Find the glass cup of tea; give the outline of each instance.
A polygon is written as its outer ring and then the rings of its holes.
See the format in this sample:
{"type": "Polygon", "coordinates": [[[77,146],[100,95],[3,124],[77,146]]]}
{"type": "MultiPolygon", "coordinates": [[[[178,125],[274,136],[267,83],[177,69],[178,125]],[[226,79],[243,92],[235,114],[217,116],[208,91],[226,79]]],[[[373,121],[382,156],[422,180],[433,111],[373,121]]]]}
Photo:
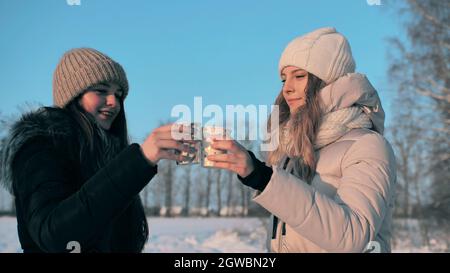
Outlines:
{"type": "Polygon", "coordinates": [[[199,124],[195,123],[185,124],[182,123],[174,125],[172,133],[175,139],[182,143],[185,149],[181,152],[176,149],[175,154],[181,154],[181,160],[177,161],[177,165],[182,165],[199,164],[201,156],[201,149],[202,133],[201,128],[199,124]]]}
{"type": "Polygon", "coordinates": [[[227,152],[222,150],[212,148],[212,144],[214,139],[219,140],[223,140],[228,139],[228,133],[226,129],[222,127],[210,126],[205,126],[202,131],[203,135],[201,149],[202,153],[201,154],[201,165],[204,167],[214,167],[214,162],[207,159],[209,155],[225,154],[227,152]]]}

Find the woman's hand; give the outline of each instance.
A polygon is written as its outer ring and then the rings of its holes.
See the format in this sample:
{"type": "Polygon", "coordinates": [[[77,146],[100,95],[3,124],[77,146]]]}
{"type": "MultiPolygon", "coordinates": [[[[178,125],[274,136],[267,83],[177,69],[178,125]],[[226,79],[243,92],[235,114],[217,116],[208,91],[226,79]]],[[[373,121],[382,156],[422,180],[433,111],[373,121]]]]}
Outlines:
{"type": "Polygon", "coordinates": [[[247,150],[235,140],[215,140],[212,145],[212,148],[226,151],[228,153],[226,154],[210,155],[206,158],[214,162],[214,167],[217,168],[226,169],[236,173],[240,176],[244,178],[250,174],[254,169],[253,162],[247,150]]]}
{"type": "Polygon", "coordinates": [[[142,150],[144,155],[151,165],[156,165],[159,161],[161,159],[175,160],[180,161],[182,156],[178,153],[175,153],[175,150],[182,151],[188,151],[190,147],[187,147],[180,141],[175,140],[172,135],[172,124],[168,124],[158,128],[153,131],[141,145],[142,150]]]}

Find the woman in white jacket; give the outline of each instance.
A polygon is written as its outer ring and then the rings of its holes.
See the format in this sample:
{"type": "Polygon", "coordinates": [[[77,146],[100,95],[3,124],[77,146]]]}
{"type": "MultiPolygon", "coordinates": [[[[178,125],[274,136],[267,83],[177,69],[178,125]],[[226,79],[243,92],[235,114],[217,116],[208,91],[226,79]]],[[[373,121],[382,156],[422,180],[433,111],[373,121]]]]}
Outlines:
{"type": "Polygon", "coordinates": [[[234,140],[218,140],[213,144],[214,148],[226,150],[228,154],[209,156],[215,167],[230,170],[238,174],[239,179],[246,185],[258,190],[254,200],[273,214],[272,250],[276,252],[390,252],[392,213],[395,195],[396,175],[395,158],[391,147],[383,136],[384,124],[384,113],[377,93],[364,75],[355,73],[355,66],[350,47],[345,37],[332,28],[321,28],[291,41],[283,52],[279,64],[279,73],[284,85],[274,104],[279,106],[279,124],[268,124],[273,133],[278,131],[279,146],[268,154],[267,166],[234,140]]]}

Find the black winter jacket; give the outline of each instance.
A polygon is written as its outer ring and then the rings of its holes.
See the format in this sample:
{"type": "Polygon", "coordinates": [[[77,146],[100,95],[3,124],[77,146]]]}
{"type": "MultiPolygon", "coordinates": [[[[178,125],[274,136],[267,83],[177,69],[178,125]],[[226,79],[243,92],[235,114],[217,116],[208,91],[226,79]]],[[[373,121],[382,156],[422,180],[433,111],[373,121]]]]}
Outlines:
{"type": "Polygon", "coordinates": [[[140,252],[148,234],[147,225],[139,193],[157,172],[157,168],[149,165],[137,144],[130,145],[88,179],[82,177],[78,140],[80,135],[77,130],[77,125],[71,116],[65,110],[47,107],[25,115],[13,126],[3,146],[1,165],[3,183],[10,189],[15,197],[19,239],[24,252],[68,252],[73,241],[80,246],[82,252],[140,252]],[[142,242],[138,247],[136,241],[142,242]]]}

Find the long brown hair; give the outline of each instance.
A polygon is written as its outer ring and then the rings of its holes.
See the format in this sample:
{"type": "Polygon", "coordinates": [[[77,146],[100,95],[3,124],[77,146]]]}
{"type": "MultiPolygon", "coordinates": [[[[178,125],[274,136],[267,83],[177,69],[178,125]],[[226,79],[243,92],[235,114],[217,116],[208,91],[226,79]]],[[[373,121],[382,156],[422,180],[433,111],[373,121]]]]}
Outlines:
{"type": "MultiPolygon", "coordinates": [[[[279,130],[283,130],[290,120],[291,127],[287,128],[289,132],[290,141],[292,141],[293,155],[290,155],[291,164],[294,164],[294,174],[305,180],[310,184],[315,174],[316,166],[315,152],[313,146],[319,125],[321,116],[319,95],[317,95],[320,89],[324,87],[324,82],[314,75],[308,72],[308,80],[306,88],[306,103],[298,109],[295,113],[291,114],[287,103],[284,98],[282,89],[277,97],[274,104],[279,106],[279,130]]],[[[278,165],[287,155],[283,145],[279,145],[276,149],[268,153],[268,162],[272,165],[278,165]]],[[[282,132],[279,132],[279,143],[281,143],[283,135],[282,132]]],[[[271,120],[269,116],[268,125],[269,131],[271,131],[271,120]]]]}
{"type": "MultiPolygon", "coordinates": [[[[129,145],[129,140],[125,112],[122,98],[120,101],[121,109],[111,126],[110,130],[105,130],[100,127],[92,116],[82,108],[79,102],[80,95],[69,103],[65,108],[75,120],[77,122],[80,135],[79,140],[79,157],[81,168],[81,177],[85,181],[91,177],[117,155],[121,151],[129,145]]],[[[124,212],[120,215],[121,221],[116,221],[113,231],[115,235],[111,244],[111,250],[114,252],[122,251],[129,252],[138,252],[142,251],[148,238],[148,226],[142,202],[137,195],[124,212]]]]}
{"type": "MultiPolygon", "coordinates": [[[[97,126],[93,117],[84,110],[79,103],[79,99],[81,98],[82,94],[70,101],[65,107],[72,115],[79,124],[86,139],[90,150],[94,150],[95,130],[97,126]]],[[[121,109],[108,131],[108,133],[120,139],[120,143],[125,147],[129,144],[129,139],[123,101],[124,100],[120,99],[120,103],[121,109]]]]}
{"type": "Polygon", "coordinates": [[[80,152],[79,156],[81,161],[85,166],[83,166],[84,178],[88,178],[101,168],[119,152],[125,148],[129,143],[125,114],[122,101],[120,101],[121,109],[109,130],[102,129],[97,123],[92,115],[85,111],[79,103],[80,96],[72,100],[72,101],[65,107],[78,124],[81,136],[79,137],[80,152]]]}

